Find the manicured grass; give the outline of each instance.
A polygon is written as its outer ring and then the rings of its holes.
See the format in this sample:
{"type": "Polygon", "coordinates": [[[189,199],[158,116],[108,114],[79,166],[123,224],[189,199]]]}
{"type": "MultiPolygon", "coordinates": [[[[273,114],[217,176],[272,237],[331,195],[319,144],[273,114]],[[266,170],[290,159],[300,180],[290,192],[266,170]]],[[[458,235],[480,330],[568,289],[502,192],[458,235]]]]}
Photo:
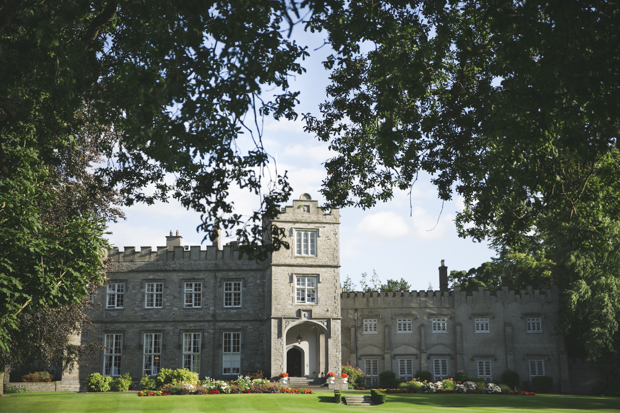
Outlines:
{"type": "MultiPolygon", "coordinates": [[[[254,412],[258,411],[296,413],[321,411],[326,412],[349,412],[361,409],[367,413],[391,412],[395,413],[452,412],[472,413],[477,412],[568,412],[572,413],[587,412],[617,412],[620,408],[620,399],[593,397],[553,395],[519,396],[495,395],[425,394],[390,394],[386,404],[368,409],[350,407],[333,403],[333,392],[324,391],[311,395],[263,394],[144,397],[139,397],[134,393],[71,393],[59,392],[16,394],[0,399],[0,413],[50,413],[143,412],[147,413],[166,412],[254,412]]],[[[359,394],[360,392],[347,391],[342,394],[359,394]]]]}

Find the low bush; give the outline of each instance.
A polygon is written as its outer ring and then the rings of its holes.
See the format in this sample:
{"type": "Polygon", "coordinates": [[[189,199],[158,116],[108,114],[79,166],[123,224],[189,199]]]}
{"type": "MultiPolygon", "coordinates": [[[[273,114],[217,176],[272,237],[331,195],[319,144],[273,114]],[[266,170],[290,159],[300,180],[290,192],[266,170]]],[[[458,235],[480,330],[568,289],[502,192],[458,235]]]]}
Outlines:
{"type": "Polygon", "coordinates": [[[513,390],[507,385],[505,384],[499,384],[500,389],[502,394],[508,394],[508,393],[513,390]]]}
{"type": "Polygon", "coordinates": [[[161,388],[166,385],[171,384],[175,384],[181,382],[190,384],[195,385],[199,384],[199,373],[192,372],[188,369],[174,369],[176,370],[162,368],[159,372],[155,378],[157,388],[161,388]]]}
{"type": "Polygon", "coordinates": [[[539,393],[553,393],[553,378],[548,376],[537,376],[532,379],[532,385],[534,392],[539,393]]]}
{"type": "Polygon", "coordinates": [[[516,372],[511,370],[507,370],[502,373],[501,380],[501,382],[505,384],[513,390],[517,387],[519,386],[520,380],[519,374],[516,372]]]}
{"type": "Polygon", "coordinates": [[[29,392],[27,388],[23,386],[15,385],[5,384],[3,390],[5,394],[10,394],[27,393],[29,392]]]}
{"type": "Polygon", "coordinates": [[[392,371],[385,371],[379,374],[379,384],[381,388],[390,389],[396,388],[398,385],[398,383],[396,378],[396,374],[392,371]]]}
{"type": "Polygon", "coordinates": [[[93,373],[86,378],[86,387],[88,391],[93,392],[105,392],[110,390],[110,384],[112,381],[112,377],[107,376],[103,376],[98,373],[93,373]]]}
{"type": "Polygon", "coordinates": [[[147,375],[146,375],[140,379],[139,384],[141,389],[144,390],[155,390],[156,388],[156,383],[155,379],[147,375]]]}
{"type": "Polygon", "coordinates": [[[382,404],[386,402],[386,400],[387,394],[384,392],[376,389],[372,389],[371,392],[371,398],[373,403],[376,404],[382,404]]]}
{"type": "Polygon", "coordinates": [[[129,374],[130,373],[125,373],[125,374],[111,381],[110,386],[111,390],[115,391],[120,392],[128,391],[131,385],[132,386],[133,385],[133,381],[129,374]]]}
{"type": "Polygon", "coordinates": [[[411,382],[400,383],[398,387],[399,389],[412,391],[414,393],[421,393],[422,391],[422,383],[417,381],[409,381],[411,382]]]}
{"type": "Polygon", "coordinates": [[[269,383],[253,384],[251,385],[250,389],[249,389],[251,393],[279,393],[281,390],[281,386],[276,382],[267,382],[269,383]]]}
{"type": "Polygon", "coordinates": [[[425,371],[421,370],[417,372],[414,378],[414,380],[423,382],[424,381],[429,381],[427,382],[433,381],[433,376],[429,371],[425,371]]]}
{"type": "Polygon", "coordinates": [[[454,377],[454,379],[458,384],[458,382],[463,383],[467,381],[472,381],[473,379],[463,372],[457,372],[454,377]]]}
{"type": "Polygon", "coordinates": [[[620,381],[616,380],[599,380],[593,387],[592,394],[596,396],[602,396],[600,395],[609,396],[620,397],[620,381]]]}
{"type": "Polygon", "coordinates": [[[456,387],[456,384],[454,380],[450,379],[447,379],[442,381],[442,390],[445,391],[454,391],[456,387]]]}
{"type": "Polygon", "coordinates": [[[365,387],[365,374],[360,368],[351,366],[347,364],[348,365],[342,365],[341,370],[342,368],[342,373],[346,373],[349,377],[348,384],[349,389],[353,389],[357,387],[365,387]]]}
{"type": "Polygon", "coordinates": [[[49,372],[45,371],[38,371],[40,372],[29,373],[25,375],[22,376],[22,381],[27,382],[51,382],[53,381],[53,377],[49,372]]]}
{"type": "Polygon", "coordinates": [[[334,391],[334,402],[339,404],[340,403],[342,398],[341,391],[337,389],[335,390],[334,391]]]}
{"type": "Polygon", "coordinates": [[[257,370],[253,372],[246,375],[252,379],[266,379],[267,377],[263,370],[257,369],[257,370]]]}

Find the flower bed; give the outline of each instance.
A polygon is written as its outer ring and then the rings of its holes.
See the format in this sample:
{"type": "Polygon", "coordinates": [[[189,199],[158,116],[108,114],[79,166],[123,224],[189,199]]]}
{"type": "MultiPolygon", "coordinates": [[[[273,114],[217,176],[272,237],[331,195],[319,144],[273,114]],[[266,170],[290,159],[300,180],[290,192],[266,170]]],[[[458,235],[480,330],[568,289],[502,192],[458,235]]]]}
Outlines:
{"type": "MultiPolygon", "coordinates": [[[[452,379],[445,379],[447,380],[433,382],[431,381],[412,381],[400,384],[398,389],[388,389],[387,393],[393,394],[402,393],[451,393],[474,394],[498,394],[502,393],[502,389],[497,384],[491,383],[468,381],[462,382],[456,382],[452,379]]],[[[507,390],[506,386],[503,387],[507,390]]]]}
{"type": "Polygon", "coordinates": [[[313,394],[313,391],[309,389],[296,389],[284,388],[280,391],[283,393],[294,394],[313,394]]]}

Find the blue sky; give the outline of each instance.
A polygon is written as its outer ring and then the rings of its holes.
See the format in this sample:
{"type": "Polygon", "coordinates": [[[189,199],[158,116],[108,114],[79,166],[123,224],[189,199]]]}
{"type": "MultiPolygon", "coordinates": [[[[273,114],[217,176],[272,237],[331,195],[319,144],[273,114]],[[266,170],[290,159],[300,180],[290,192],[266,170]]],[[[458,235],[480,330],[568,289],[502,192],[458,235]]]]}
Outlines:
{"type": "MultiPolygon", "coordinates": [[[[421,174],[410,195],[406,192],[397,192],[393,200],[368,210],[345,208],[340,211],[341,219],[341,280],[349,274],[358,287],[361,274],[366,271],[370,276],[374,269],[382,280],[403,278],[411,284],[413,290],[426,290],[431,282],[433,288],[438,289],[438,268],[443,258],[450,270],[466,270],[490,259],[494,254],[485,243],[475,243],[469,239],[458,238],[454,221],[456,212],[462,208],[462,201],[457,198],[443,205],[427,175],[421,174]]],[[[287,170],[293,190],[293,197],[298,198],[303,193],[309,193],[313,199],[323,200],[319,192],[325,173],[323,163],[331,156],[327,144],[319,141],[312,135],[303,132],[303,122],[300,118],[295,121],[265,119],[263,141],[266,149],[277,161],[278,173],[287,170]]],[[[175,201],[166,204],[138,205],[124,209],[127,219],[109,226],[111,244],[122,248],[126,246],[150,246],[165,245],[165,236],[171,231],[179,230],[185,245],[200,245],[204,234],[195,232],[200,220],[199,214],[185,209],[175,201]]],[[[318,105],[326,99],[325,88],[329,82],[329,73],[321,64],[332,50],[323,44],[324,35],[304,33],[297,26],[293,35],[299,43],[307,45],[311,56],[302,65],[308,70],[304,75],[296,77],[291,83],[292,90],[300,90],[298,113],[319,113],[318,105]]],[[[240,189],[231,194],[239,211],[248,214],[258,201],[240,189]]],[[[239,146],[245,146],[242,138],[239,146]]]]}

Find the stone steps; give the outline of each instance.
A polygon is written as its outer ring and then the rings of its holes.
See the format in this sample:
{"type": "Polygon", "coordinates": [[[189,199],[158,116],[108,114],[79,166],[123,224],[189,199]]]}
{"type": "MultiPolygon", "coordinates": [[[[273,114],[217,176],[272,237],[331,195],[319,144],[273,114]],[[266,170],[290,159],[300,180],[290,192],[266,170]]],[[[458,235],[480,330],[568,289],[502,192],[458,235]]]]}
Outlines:
{"type": "Polygon", "coordinates": [[[301,388],[315,390],[327,390],[327,386],[325,384],[325,379],[319,379],[321,378],[314,379],[302,377],[289,377],[288,384],[288,388],[301,388]]]}
{"type": "Polygon", "coordinates": [[[364,407],[375,406],[372,402],[372,398],[369,396],[361,396],[353,395],[355,396],[348,395],[343,397],[344,401],[345,404],[349,406],[364,407]]]}

